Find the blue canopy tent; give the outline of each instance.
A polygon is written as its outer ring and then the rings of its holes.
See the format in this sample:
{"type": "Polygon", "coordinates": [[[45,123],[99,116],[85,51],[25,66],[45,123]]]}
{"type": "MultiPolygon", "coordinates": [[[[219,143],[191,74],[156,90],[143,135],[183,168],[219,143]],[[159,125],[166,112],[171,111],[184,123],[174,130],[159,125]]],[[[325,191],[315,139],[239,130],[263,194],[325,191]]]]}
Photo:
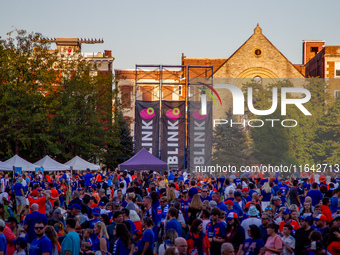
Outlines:
{"type": "Polygon", "coordinates": [[[168,170],[168,165],[148,152],[145,148],[142,148],[138,153],[128,160],[123,163],[119,165],[119,169],[122,170],[134,171],[153,170],[157,172],[162,173],[168,170]]]}

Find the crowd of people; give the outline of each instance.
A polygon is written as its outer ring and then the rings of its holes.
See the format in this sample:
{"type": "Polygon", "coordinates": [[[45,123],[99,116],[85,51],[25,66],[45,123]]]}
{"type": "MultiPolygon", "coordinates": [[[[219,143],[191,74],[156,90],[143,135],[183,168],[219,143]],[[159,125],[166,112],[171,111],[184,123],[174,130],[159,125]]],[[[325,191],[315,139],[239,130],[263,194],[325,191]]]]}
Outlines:
{"type": "Polygon", "coordinates": [[[265,255],[278,254],[287,255],[340,254],[340,180],[335,173],[295,173],[291,175],[252,173],[242,174],[238,173],[201,175],[173,169],[161,174],[153,172],[131,172],[118,170],[92,173],[89,169],[85,172],[35,173],[8,174],[0,173],[0,250],[0,255],[38,255],[80,254],[147,255],[151,254],[170,255],[232,255],[265,255]]]}

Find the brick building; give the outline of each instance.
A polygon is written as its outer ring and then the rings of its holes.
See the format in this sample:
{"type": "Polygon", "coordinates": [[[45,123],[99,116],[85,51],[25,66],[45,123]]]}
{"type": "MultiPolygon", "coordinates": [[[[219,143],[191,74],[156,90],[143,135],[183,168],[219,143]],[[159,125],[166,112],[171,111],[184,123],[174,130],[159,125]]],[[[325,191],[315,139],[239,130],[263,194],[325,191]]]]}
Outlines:
{"type": "MultiPolygon", "coordinates": [[[[293,64],[282,54],[262,32],[261,28],[258,23],[252,35],[228,58],[194,58],[186,57],[182,52],[181,63],[182,66],[194,65],[201,66],[213,66],[213,78],[214,84],[224,83],[236,85],[241,88],[243,84],[252,80],[260,82],[265,86],[270,83],[274,83],[281,79],[288,79],[293,82],[294,86],[301,87],[305,85],[307,77],[336,78],[329,82],[329,88],[331,97],[335,97],[340,96],[340,46],[325,46],[325,41],[303,41],[303,47],[302,64],[293,64]]],[[[135,70],[116,70],[115,72],[119,80],[118,85],[121,91],[125,96],[126,100],[124,110],[124,116],[132,123],[134,119],[135,85],[136,76],[143,75],[135,70]]],[[[169,87],[165,92],[167,100],[184,100],[185,90],[185,76],[194,76],[190,73],[185,75],[185,67],[177,73],[174,82],[183,79],[184,85],[169,87]]],[[[214,113],[214,118],[225,118],[225,114],[232,106],[232,95],[228,90],[216,89],[222,100],[224,106],[214,105],[213,111],[214,113]]],[[[146,101],[158,99],[154,97],[158,92],[157,88],[146,85],[137,92],[137,99],[146,101]]],[[[159,77],[156,71],[150,71],[148,75],[143,74],[146,82],[154,81],[158,81],[159,77]]],[[[201,78],[206,78],[210,75],[202,72],[201,78]]],[[[133,130],[133,123],[131,125],[131,130],[133,130]]]]}
{"type": "Polygon", "coordinates": [[[333,101],[336,98],[340,97],[340,46],[326,46],[324,41],[303,41],[304,56],[303,60],[305,65],[305,72],[306,77],[319,77],[327,80],[329,85],[328,89],[329,91],[330,97],[333,101]]]}

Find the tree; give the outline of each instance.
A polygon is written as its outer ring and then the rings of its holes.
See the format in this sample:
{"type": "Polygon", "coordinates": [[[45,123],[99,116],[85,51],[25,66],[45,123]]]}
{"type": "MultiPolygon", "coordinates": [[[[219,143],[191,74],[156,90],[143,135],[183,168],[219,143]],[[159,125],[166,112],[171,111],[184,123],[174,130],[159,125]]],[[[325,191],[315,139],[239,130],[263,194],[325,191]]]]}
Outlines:
{"type": "Polygon", "coordinates": [[[326,150],[320,149],[325,145],[322,143],[317,143],[317,131],[319,128],[321,119],[327,111],[327,107],[326,103],[329,98],[329,95],[327,91],[328,85],[323,79],[315,78],[310,78],[305,86],[305,88],[312,94],[310,101],[304,104],[304,105],[313,116],[305,116],[300,110],[295,107],[290,106],[287,110],[289,113],[289,117],[298,121],[298,127],[289,129],[289,133],[292,149],[293,156],[297,159],[298,164],[315,164],[320,163],[319,159],[326,150]]]}
{"type": "Polygon", "coordinates": [[[118,81],[121,77],[116,76],[114,90],[113,89],[114,107],[114,119],[113,128],[109,135],[110,142],[109,142],[104,155],[104,162],[108,167],[113,168],[117,167],[120,164],[131,158],[134,154],[133,140],[131,134],[130,136],[130,131],[129,126],[127,122],[123,117],[122,111],[121,98],[124,100],[124,95],[121,95],[119,90],[118,81]]]}
{"type": "Polygon", "coordinates": [[[287,80],[279,81],[274,84],[270,84],[266,87],[262,86],[262,84],[255,82],[248,83],[244,85],[243,90],[245,90],[249,87],[253,87],[253,104],[255,109],[260,110],[265,110],[270,109],[273,103],[272,100],[272,92],[274,87],[278,88],[278,104],[276,109],[272,114],[263,116],[258,116],[248,112],[248,120],[260,120],[263,125],[262,127],[254,127],[250,128],[250,136],[252,140],[252,147],[254,155],[259,162],[263,164],[280,165],[295,164],[296,161],[292,154],[291,148],[292,146],[289,137],[289,130],[281,125],[282,120],[287,119],[283,116],[281,116],[280,95],[281,97],[280,91],[282,87],[293,87],[293,84],[287,80]],[[276,121],[269,121],[274,120],[276,121]]]}
{"type": "Polygon", "coordinates": [[[340,164],[340,128],[339,130],[340,122],[340,99],[337,99],[330,109],[328,111],[322,118],[318,127],[316,134],[316,141],[319,147],[321,153],[318,154],[317,161],[319,163],[327,163],[332,165],[336,164],[340,164]]]}
{"type": "Polygon", "coordinates": [[[13,38],[11,32],[8,39],[0,40],[0,80],[2,88],[0,92],[0,121],[5,124],[0,127],[0,151],[5,159],[17,154],[32,161],[38,160],[47,154],[61,161],[65,161],[77,155],[94,162],[100,159],[109,141],[109,135],[112,130],[112,74],[98,72],[98,76],[90,76],[91,71],[96,70],[95,64],[85,59],[79,54],[64,56],[50,49],[49,45],[40,34],[28,34],[22,30],[14,30],[18,34],[13,38]]]}
{"type": "Polygon", "coordinates": [[[55,73],[49,71],[57,59],[55,54],[49,52],[47,43],[37,41],[42,38],[40,34],[28,34],[22,30],[16,30],[17,34],[15,38],[11,37],[12,31],[7,39],[0,39],[0,82],[1,86],[0,95],[0,120],[2,124],[0,127],[0,153],[4,159],[19,153],[24,157],[36,159],[53,147],[50,142],[51,137],[48,131],[48,124],[46,121],[48,114],[46,110],[46,98],[43,94],[51,91],[51,81],[56,79],[55,73]]]}
{"type": "Polygon", "coordinates": [[[239,125],[235,125],[231,126],[229,125],[231,118],[235,122],[237,121],[233,116],[230,109],[226,114],[228,124],[218,125],[213,132],[213,142],[214,150],[212,158],[214,165],[226,166],[230,165],[235,166],[239,169],[239,167],[246,164],[247,159],[247,155],[246,151],[247,147],[247,141],[246,136],[244,132],[239,125]]]}

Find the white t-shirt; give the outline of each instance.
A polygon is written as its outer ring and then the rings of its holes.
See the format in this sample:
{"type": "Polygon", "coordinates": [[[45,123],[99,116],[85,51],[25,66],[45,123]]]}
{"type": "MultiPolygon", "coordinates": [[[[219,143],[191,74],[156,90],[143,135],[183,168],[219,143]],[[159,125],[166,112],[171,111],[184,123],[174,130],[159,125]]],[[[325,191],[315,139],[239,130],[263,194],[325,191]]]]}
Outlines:
{"type": "MultiPolygon", "coordinates": [[[[296,242],[294,237],[290,236],[288,237],[282,236],[281,238],[287,245],[288,243],[288,246],[294,250],[295,248],[295,244],[296,242]]],[[[294,255],[294,251],[293,253],[290,253],[285,245],[282,245],[283,249],[281,255],[294,255]]]]}
{"type": "Polygon", "coordinates": [[[8,201],[9,199],[9,197],[7,192],[4,192],[0,194],[0,204],[4,204],[4,202],[3,198],[7,199],[8,201]]]}

